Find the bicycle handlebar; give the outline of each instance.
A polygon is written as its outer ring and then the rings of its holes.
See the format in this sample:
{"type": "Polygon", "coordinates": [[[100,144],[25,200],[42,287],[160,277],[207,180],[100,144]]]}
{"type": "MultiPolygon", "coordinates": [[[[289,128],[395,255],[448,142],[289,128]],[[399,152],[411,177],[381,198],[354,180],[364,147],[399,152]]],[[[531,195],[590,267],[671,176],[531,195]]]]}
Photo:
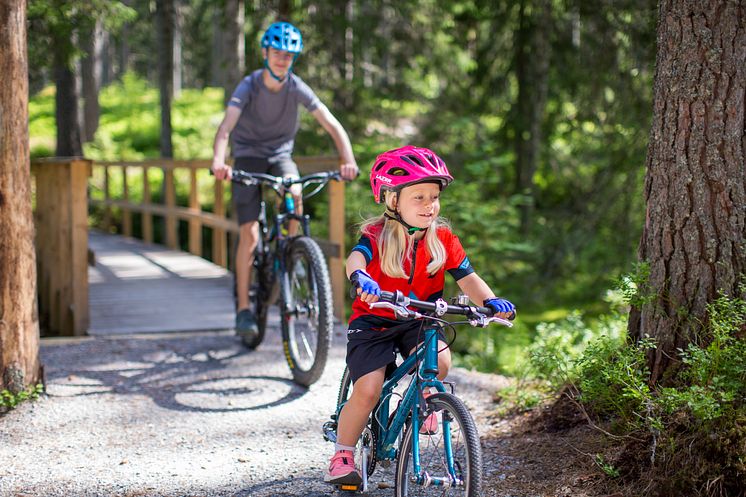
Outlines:
{"type": "Polygon", "coordinates": [[[271,187],[280,195],[281,188],[287,189],[296,184],[301,184],[303,189],[312,184],[317,184],[316,188],[309,193],[304,193],[303,198],[309,198],[317,194],[330,180],[343,181],[339,171],[327,171],[314,173],[301,177],[279,177],[261,173],[256,173],[233,169],[231,176],[231,181],[237,183],[245,185],[254,185],[265,184],[271,187]]]}
{"type": "Polygon", "coordinates": [[[438,317],[448,314],[465,315],[472,326],[484,327],[493,322],[509,327],[513,326],[513,322],[500,318],[494,317],[492,309],[484,307],[476,306],[449,304],[442,299],[433,302],[416,300],[406,296],[399,290],[394,292],[382,291],[378,302],[368,304],[372,307],[383,307],[392,309],[397,316],[404,318],[421,318],[426,316],[407,308],[414,307],[421,310],[434,313],[438,317]]]}

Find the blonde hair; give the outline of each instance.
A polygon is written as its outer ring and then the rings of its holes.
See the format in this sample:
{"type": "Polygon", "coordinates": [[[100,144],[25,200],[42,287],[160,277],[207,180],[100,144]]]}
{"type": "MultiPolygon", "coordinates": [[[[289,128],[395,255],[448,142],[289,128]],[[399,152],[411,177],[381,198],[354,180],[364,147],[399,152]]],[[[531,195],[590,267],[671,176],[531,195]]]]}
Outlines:
{"type": "MultiPolygon", "coordinates": [[[[360,229],[363,234],[368,233],[372,227],[382,225],[382,229],[376,241],[380,259],[380,263],[383,273],[390,277],[397,278],[406,278],[410,276],[404,272],[404,262],[412,260],[413,237],[409,236],[405,227],[398,221],[386,218],[383,214],[363,222],[360,229]]],[[[424,238],[428,251],[432,259],[427,266],[427,272],[432,275],[442,268],[446,261],[446,253],[445,248],[437,235],[437,231],[443,227],[449,227],[445,218],[437,217],[426,231],[424,238]]],[[[384,200],[388,210],[395,212],[395,200],[396,196],[395,192],[386,191],[384,195],[384,200]]]]}

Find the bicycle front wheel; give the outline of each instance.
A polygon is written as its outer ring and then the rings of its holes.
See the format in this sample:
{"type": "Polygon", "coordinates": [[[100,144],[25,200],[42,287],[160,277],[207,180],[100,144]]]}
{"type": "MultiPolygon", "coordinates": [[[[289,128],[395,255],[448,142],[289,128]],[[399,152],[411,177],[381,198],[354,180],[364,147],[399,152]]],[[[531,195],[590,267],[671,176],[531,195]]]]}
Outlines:
{"type": "Polygon", "coordinates": [[[292,240],[286,258],[282,311],[282,328],[284,351],[295,382],[304,386],[310,386],[320,377],[326,364],[333,328],[331,285],[325,259],[317,243],[308,237],[302,236],[292,240]]]}
{"type": "Polygon", "coordinates": [[[411,423],[406,431],[401,445],[395,475],[395,497],[428,496],[452,496],[477,497],[481,494],[482,460],[480,442],[476,426],[468,410],[460,399],[450,393],[438,393],[427,398],[428,413],[436,413],[439,419],[437,432],[428,434],[414,433],[411,423]],[[413,441],[417,436],[420,466],[419,472],[415,473],[413,451],[413,441]]]}

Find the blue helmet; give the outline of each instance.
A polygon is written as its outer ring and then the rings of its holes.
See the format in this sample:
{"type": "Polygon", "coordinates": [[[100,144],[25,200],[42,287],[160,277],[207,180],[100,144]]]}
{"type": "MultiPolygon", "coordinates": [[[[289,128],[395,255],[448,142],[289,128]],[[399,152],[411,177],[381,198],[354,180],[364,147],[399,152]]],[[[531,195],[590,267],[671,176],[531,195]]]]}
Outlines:
{"type": "Polygon", "coordinates": [[[303,44],[301,32],[297,28],[291,24],[286,22],[277,22],[269,26],[262,38],[261,43],[261,48],[266,48],[271,47],[275,49],[289,52],[295,54],[300,54],[303,48],[303,44]]]}

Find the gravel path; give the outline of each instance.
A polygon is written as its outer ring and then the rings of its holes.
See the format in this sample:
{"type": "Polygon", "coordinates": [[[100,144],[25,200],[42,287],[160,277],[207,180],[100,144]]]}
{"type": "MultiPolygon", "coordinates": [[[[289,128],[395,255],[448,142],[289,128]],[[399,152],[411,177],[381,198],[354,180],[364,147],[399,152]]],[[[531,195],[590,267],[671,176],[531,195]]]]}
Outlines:
{"type": "MultiPolygon", "coordinates": [[[[333,447],[322,439],[320,427],[332,412],[344,363],[343,337],[339,331],[323,377],[308,390],[294,385],[282,356],[279,339],[275,334],[255,352],[248,352],[228,332],[42,340],[42,360],[46,367],[47,395],[34,402],[27,402],[0,419],[0,496],[322,496],[336,493],[322,481],[322,473],[333,447]]],[[[454,369],[448,379],[456,382],[459,395],[467,402],[479,424],[483,423],[492,392],[500,385],[502,378],[454,369]]],[[[391,470],[375,471],[368,496],[393,496],[391,470]]],[[[485,453],[486,462],[495,459],[485,453]]]]}

